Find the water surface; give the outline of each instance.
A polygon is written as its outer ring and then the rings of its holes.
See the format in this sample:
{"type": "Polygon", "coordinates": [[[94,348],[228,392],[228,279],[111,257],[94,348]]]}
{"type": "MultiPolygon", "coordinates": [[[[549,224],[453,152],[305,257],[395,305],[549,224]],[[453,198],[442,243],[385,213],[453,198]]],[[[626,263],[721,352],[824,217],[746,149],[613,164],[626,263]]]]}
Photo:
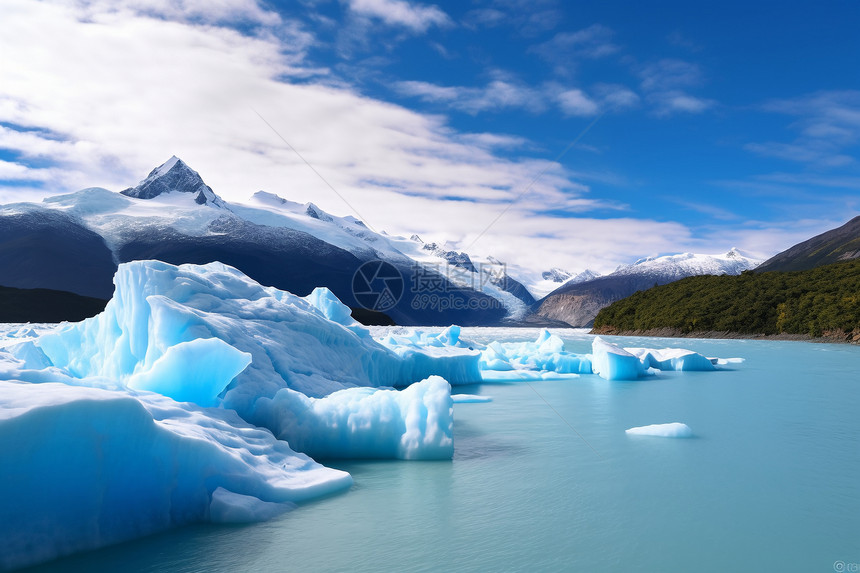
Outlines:
{"type": "MultiPolygon", "coordinates": [[[[309,503],[272,522],[240,527],[194,526],[55,562],[32,571],[214,572],[275,571],[658,571],[662,572],[795,571],[860,571],[860,369],[860,350],[857,346],[766,341],[617,338],[625,346],[686,347],[710,356],[746,358],[722,371],[701,373],[665,373],[635,382],[609,382],[592,375],[573,380],[456,387],[454,392],[491,395],[493,402],[455,405],[455,457],[451,462],[331,461],[326,463],[352,473],[356,483],[348,493],[309,503]],[[689,425],[696,436],[690,440],[625,435],[627,427],[678,421],[689,425]]],[[[534,339],[535,330],[464,329],[464,339],[534,339]]],[[[568,351],[589,352],[591,338],[580,333],[557,331],[566,338],[568,351]]]]}

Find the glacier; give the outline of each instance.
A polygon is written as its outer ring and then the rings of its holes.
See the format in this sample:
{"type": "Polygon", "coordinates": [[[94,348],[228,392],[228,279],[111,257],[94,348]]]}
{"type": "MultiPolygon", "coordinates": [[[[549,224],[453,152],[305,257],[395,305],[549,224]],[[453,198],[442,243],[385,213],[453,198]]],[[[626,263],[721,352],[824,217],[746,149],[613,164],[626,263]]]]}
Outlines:
{"type": "Polygon", "coordinates": [[[532,342],[478,342],[464,338],[458,325],[437,332],[398,328],[376,335],[352,319],[350,311],[328,288],[318,288],[305,297],[261,285],[224,263],[173,265],[153,260],[120,264],[114,279],[115,293],[101,314],[78,323],[54,325],[13,325],[0,334],[0,449],[4,471],[0,473],[0,569],[16,568],[195,522],[246,523],[275,517],[310,499],[346,490],[353,484],[350,474],[318,464],[314,459],[381,458],[412,460],[453,459],[455,404],[490,402],[491,397],[452,393],[452,387],[467,384],[567,380],[594,373],[609,380],[638,378],[656,370],[715,369],[714,360],[683,349],[622,348],[596,337],[590,354],[569,352],[563,339],[543,329],[532,342]]]}

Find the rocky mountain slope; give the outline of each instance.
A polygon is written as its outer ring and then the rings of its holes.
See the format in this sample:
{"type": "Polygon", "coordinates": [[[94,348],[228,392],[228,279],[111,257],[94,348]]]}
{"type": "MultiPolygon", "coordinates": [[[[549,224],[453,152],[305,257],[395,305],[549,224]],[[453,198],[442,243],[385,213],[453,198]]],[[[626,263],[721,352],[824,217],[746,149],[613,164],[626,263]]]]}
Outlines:
{"type": "Polygon", "coordinates": [[[623,265],[610,274],[579,283],[568,283],[554,291],[536,304],[533,311],[540,317],[562,321],[572,326],[579,327],[590,327],[599,310],[638,291],[665,284],[690,276],[701,275],[735,275],[756,267],[759,262],[744,255],[735,248],[722,255],[682,254],[642,259],[631,265],[623,265]]]}
{"type": "Polygon", "coordinates": [[[346,305],[384,312],[400,324],[501,324],[521,319],[534,300],[521,284],[504,275],[490,275],[465,261],[469,256],[460,253],[455,257],[430,251],[414,240],[373,232],[358,218],[332,216],[311,203],[299,204],[265,192],[256,193],[247,204],[228,203],[216,195],[195,170],[174,156],[136,185],[119,193],[96,187],[49,198],[40,203],[19,203],[0,206],[0,286],[55,289],[105,299],[113,293],[112,277],[119,263],[135,260],[157,259],[174,264],[219,261],[236,267],[259,282],[304,296],[317,286],[328,286],[346,305]]]}
{"type": "Polygon", "coordinates": [[[769,259],[757,268],[757,272],[776,271],[789,271],[806,270],[837,262],[852,260],[860,258],[860,215],[841,226],[801,242],[769,259]]]}

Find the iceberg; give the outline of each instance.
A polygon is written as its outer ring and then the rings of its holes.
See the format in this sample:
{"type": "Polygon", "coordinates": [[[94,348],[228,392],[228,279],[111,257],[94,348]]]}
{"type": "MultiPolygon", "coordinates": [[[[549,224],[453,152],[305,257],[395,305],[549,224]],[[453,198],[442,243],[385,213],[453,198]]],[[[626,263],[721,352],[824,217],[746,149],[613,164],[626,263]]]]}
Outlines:
{"type": "Polygon", "coordinates": [[[592,374],[591,359],[589,355],[576,354],[565,350],[564,341],[556,335],[551,334],[543,328],[534,342],[491,342],[482,348],[480,357],[481,379],[486,382],[531,381],[538,380],[552,380],[577,378],[581,374],[592,374]]]}
{"type": "Polygon", "coordinates": [[[485,403],[492,402],[492,397],[488,396],[468,394],[456,394],[451,396],[452,400],[454,404],[471,403],[485,403]]]}
{"type": "Polygon", "coordinates": [[[675,423],[658,424],[629,428],[625,432],[630,435],[650,436],[674,438],[688,438],[693,436],[692,430],[685,423],[673,422],[675,423]]]}
{"type": "Polygon", "coordinates": [[[0,568],[21,567],[77,551],[95,548],[192,522],[241,523],[270,518],[289,510],[295,503],[347,489],[353,481],[347,473],[321,466],[300,449],[321,457],[374,457],[410,459],[451,459],[453,455],[453,403],[448,379],[457,383],[480,381],[478,352],[457,346],[457,329],[450,330],[438,349],[417,345],[400,354],[375,341],[328,289],[318,289],[304,298],[254,282],[234,268],[218,263],[176,266],[156,261],[138,261],[121,265],[115,277],[115,294],[102,313],[79,323],[64,323],[46,332],[21,327],[5,335],[0,351],[0,568]]]}
{"type": "Polygon", "coordinates": [[[356,388],[341,390],[323,398],[311,398],[289,389],[280,390],[271,400],[262,399],[261,411],[272,411],[270,423],[276,436],[287,439],[293,447],[316,458],[330,459],[337,458],[451,459],[454,451],[453,432],[453,403],[448,383],[440,377],[434,376],[400,391],[371,388],[356,388]]]}
{"type": "Polygon", "coordinates": [[[607,380],[635,380],[644,374],[647,370],[637,356],[615,345],[605,341],[599,336],[594,338],[592,345],[593,355],[593,372],[607,380]]]}
{"type": "Polygon", "coordinates": [[[694,351],[677,348],[654,349],[640,348],[625,348],[626,351],[637,357],[644,366],[664,371],[706,371],[715,370],[714,361],[694,351]]]}
{"type": "Polygon", "coordinates": [[[593,341],[593,362],[594,373],[608,380],[634,380],[655,371],[708,371],[715,370],[715,364],[722,364],[721,360],[708,358],[703,355],[690,350],[675,348],[656,349],[642,348],[622,348],[606,341],[598,336],[593,341]]]}
{"type": "MultiPolygon", "coordinates": [[[[344,389],[367,387],[402,387],[439,375],[451,384],[480,382],[479,353],[459,344],[456,326],[449,329],[434,343],[415,335],[409,341],[389,347],[372,339],[367,330],[352,319],[347,308],[327,289],[320,287],[304,298],[256,283],[232,267],[218,263],[176,266],[156,261],[137,261],[120,265],[115,278],[115,294],[102,313],[79,323],[67,324],[35,340],[30,347],[18,349],[17,356],[31,366],[43,367],[46,362],[83,386],[96,379],[116,380],[122,388],[154,391],[177,400],[235,410],[246,421],[272,430],[281,440],[307,442],[304,434],[292,436],[289,431],[303,426],[294,422],[296,401],[286,397],[323,398],[344,389]]],[[[339,441],[337,458],[350,455],[344,446],[356,441],[339,441]]],[[[333,399],[303,411],[319,414],[333,399]]],[[[324,420],[337,424],[333,417],[316,416],[315,428],[324,420]]],[[[409,458],[423,458],[424,452],[400,452],[409,458]]],[[[361,447],[355,456],[367,457],[368,451],[361,447]]],[[[430,409],[426,416],[436,416],[438,411],[430,409]]],[[[426,419],[421,427],[434,428],[426,419]]]]}
{"type": "Polygon", "coordinates": [[[3,470],[0,474],[0,570],[21,567],[74,552],[101,547],[192,522],[207,521],[248,521],[274,515],[273,508],[289,507],[293,503],[348,489],[353,482],[348,473],[322,466],[265,431],[243,422],[234,411],[201,407],[172,400],[153,393],[132,393],[50,383],[40,384],[0,381],[0,448],[3,470]],[[238,512],[236,499],[246,500],[244,512],[238,512]]]}
{"type": "MultiPolygon", "coordinates": [[[[350,474],[323,466],[312,459],[381,458],[412,460],[453,459],[454,403],[490,402],[490,397],[452,393],[452,386],[481,383],[565,380],[594,373],[610,380],[639,378],[651,369],[714,370],[713,360],[683,349],[623,349],[598,337],[592,341],[592,355],[569,352],[561,338],[543,329],[533,342],[493,342],[483,345],[464,339],[458,325],[439,332],[395,329],[378,338],[351,317],[350,309],[324,287],[302,297],[254,282],[235,268],[219,263],[177,266],[157,261],[137,261],[120,265],[114,279],[115,293],[101,314],[81,322],[53,327],[17,325],[0,334],[0,569],[15,568],[194,522],[245,523],[279,516],[304,501],[350,488],[350,474]]],[[[630,429],[628,433],[683,436],[692,434],[682,423],[630,429]]]]}

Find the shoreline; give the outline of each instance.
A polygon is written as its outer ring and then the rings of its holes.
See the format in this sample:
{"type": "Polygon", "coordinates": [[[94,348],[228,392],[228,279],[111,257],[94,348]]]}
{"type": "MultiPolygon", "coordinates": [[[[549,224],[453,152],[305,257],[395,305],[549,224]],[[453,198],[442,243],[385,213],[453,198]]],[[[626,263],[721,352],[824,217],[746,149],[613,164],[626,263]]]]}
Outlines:
{"type": "Polygon", "coordinates": [[[651,337],[670,338],[730,339],[766,340],[783,341],[794,341],[818,343],[834,343],[860,345],[860,329],[856,329],[852,332],[836,331],[825,331],[822,336],[816,337],[806,334],[794,334],[786,333],[776,334],[746,333],[731,331],[696,331],[685,333],[679,329],[669,327],[641,330],[623,330],[608,326],[597,328],[592,328],[588,334],[603,335],[651,337]]]}

